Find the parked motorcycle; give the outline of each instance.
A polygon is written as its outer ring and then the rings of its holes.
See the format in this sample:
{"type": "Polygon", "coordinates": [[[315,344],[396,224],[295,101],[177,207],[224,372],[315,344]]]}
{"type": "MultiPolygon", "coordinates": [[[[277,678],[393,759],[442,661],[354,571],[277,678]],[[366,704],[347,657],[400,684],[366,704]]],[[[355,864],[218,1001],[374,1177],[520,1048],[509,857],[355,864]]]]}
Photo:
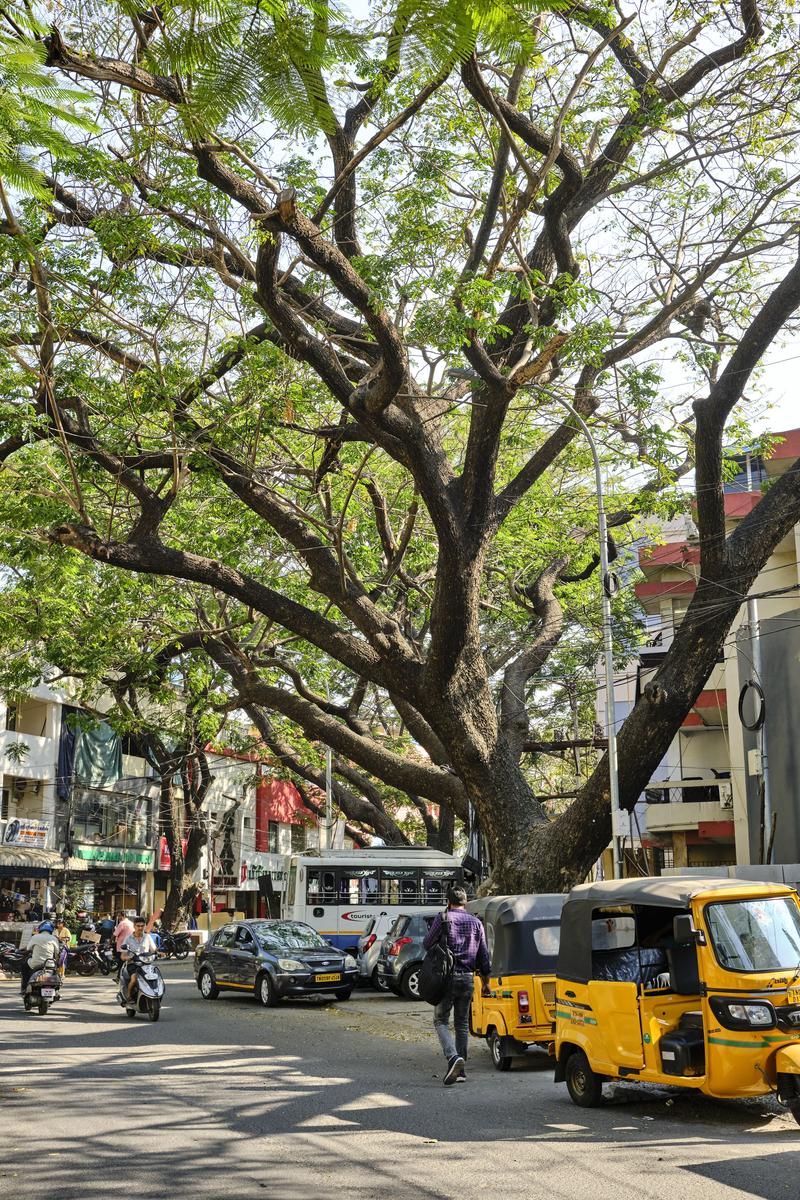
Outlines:
{"type": "Polygon", "coordinates": [[[51,959],[42,967],[35,970],[30,977],[23,995],[23,1003],[26,1013],[38,1008],[39,1015],[46,1015],[52,1003],[60,999],[61,979],[57,972],[55,963],[51,959]]]}
{"type": "Polygon", "coordinates": [[[134,970],[136,977],[132,996],[128,995],[126,985],[121,982],[116,1001],[126,1010],[126,1017],[135,1018],[138,1012],[147,1015],[151,1021],[158,1021],[160,1014],[161,1001],[165,993],[165,983],[156,962],[157,953],[136,954],[127,961],[128,970],[134,970]]]}
{"type": "Polygon", "coordinates": [[[73,971],[82,976],[91,976],[99,972],[106,976],[116,971],[116,962],[113,950],[110,945],[100,945],[90,942],[85,942],[69,948],[67,956],[67,969],[69,973],[73,971]]]}
{"type": "Polygon", "coordinates": [[[25,951],[15,946],[13,943],[4,942],[0,944],[0,967],[6,974],[13,975],[19,975],[21,972],[21,965],[25,955],[25,951]]]}
{"type": "Polygon", "coordinates": [[[188,957],[192,949],[192,942],[188,933],[184,932],[171,933],[167,932],[160,932],[160,951],[167,957],[182,960],[188,957]]]}

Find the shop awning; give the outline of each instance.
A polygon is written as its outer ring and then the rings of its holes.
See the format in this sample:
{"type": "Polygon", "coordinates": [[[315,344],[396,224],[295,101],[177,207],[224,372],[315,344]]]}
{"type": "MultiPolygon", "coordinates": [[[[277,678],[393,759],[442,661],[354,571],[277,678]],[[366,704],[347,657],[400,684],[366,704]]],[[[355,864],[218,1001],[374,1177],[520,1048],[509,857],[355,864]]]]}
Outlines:
{"type": "MultiPolygon", "coordinates": [[[[32,869],[38,871],[59,871],[64,869],[65,861],[58,852],[51,850],[18,847],[13,845],[1,845],[0,850],[0,867],[17,869],[23,878],[26,869],[32,869]]],[[[77,866],[78,870],[85,869],[85,866],[77,866]]]]}

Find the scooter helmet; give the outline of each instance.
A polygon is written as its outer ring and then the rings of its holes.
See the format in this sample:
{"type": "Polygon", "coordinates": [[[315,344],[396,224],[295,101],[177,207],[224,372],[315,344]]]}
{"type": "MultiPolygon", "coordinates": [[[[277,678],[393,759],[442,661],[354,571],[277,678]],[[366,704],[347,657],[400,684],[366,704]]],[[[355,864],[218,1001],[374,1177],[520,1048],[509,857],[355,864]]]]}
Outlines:
{"type": "Polygon", "coordinates": [[[53,924],[49,921],[43,921],[38,927],[38,932],[50,933],[54,933],[54,928],[53,924]]]}

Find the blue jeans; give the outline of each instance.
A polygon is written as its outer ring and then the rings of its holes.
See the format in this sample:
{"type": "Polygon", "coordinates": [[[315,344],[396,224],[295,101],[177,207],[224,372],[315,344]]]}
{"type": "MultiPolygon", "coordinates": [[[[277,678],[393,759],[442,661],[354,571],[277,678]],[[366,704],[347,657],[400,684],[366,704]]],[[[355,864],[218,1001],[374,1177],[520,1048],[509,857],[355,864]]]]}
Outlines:
{"type": "Polygon", "coordinates": [[[457,1054],[466,1060],[469,1034],[469,1011],[473,988],[473,973],[455,971],[450,986],[442,999],[434,1008],[433,1024],[445,1057],[448,1061],[457,1054]],[[450,1031],[449,1024],[452,1009],[455,1039],[450,1031]]]}

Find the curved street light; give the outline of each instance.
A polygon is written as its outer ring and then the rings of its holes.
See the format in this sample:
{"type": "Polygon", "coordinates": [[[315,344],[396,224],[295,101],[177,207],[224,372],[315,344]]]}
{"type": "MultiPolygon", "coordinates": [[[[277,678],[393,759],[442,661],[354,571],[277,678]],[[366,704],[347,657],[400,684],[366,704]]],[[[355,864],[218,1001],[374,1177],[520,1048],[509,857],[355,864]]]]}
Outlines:
{"type": "MultiPolygon", "coordinates": [[[[584,434],[589,445],[593,460],[598,511],[598,525],[602,618],[604,671],[606,684],[606,731],[608,750],[609,782],[612,834],[613,878],[621,877],[619,843],[621,817],[616,732],[616,712],[613,661],[613,648],[611,598],[612,591],[608,557],[608,535],[600,460],[595,441],[587,423],[569,402],[548,391],[547,396],[562,406],[577,423],[584,434]]],[[[470,368],[450,368],[446,373],[450,378],[459,379],[480,380],[479,374],[470,368]]]]}

